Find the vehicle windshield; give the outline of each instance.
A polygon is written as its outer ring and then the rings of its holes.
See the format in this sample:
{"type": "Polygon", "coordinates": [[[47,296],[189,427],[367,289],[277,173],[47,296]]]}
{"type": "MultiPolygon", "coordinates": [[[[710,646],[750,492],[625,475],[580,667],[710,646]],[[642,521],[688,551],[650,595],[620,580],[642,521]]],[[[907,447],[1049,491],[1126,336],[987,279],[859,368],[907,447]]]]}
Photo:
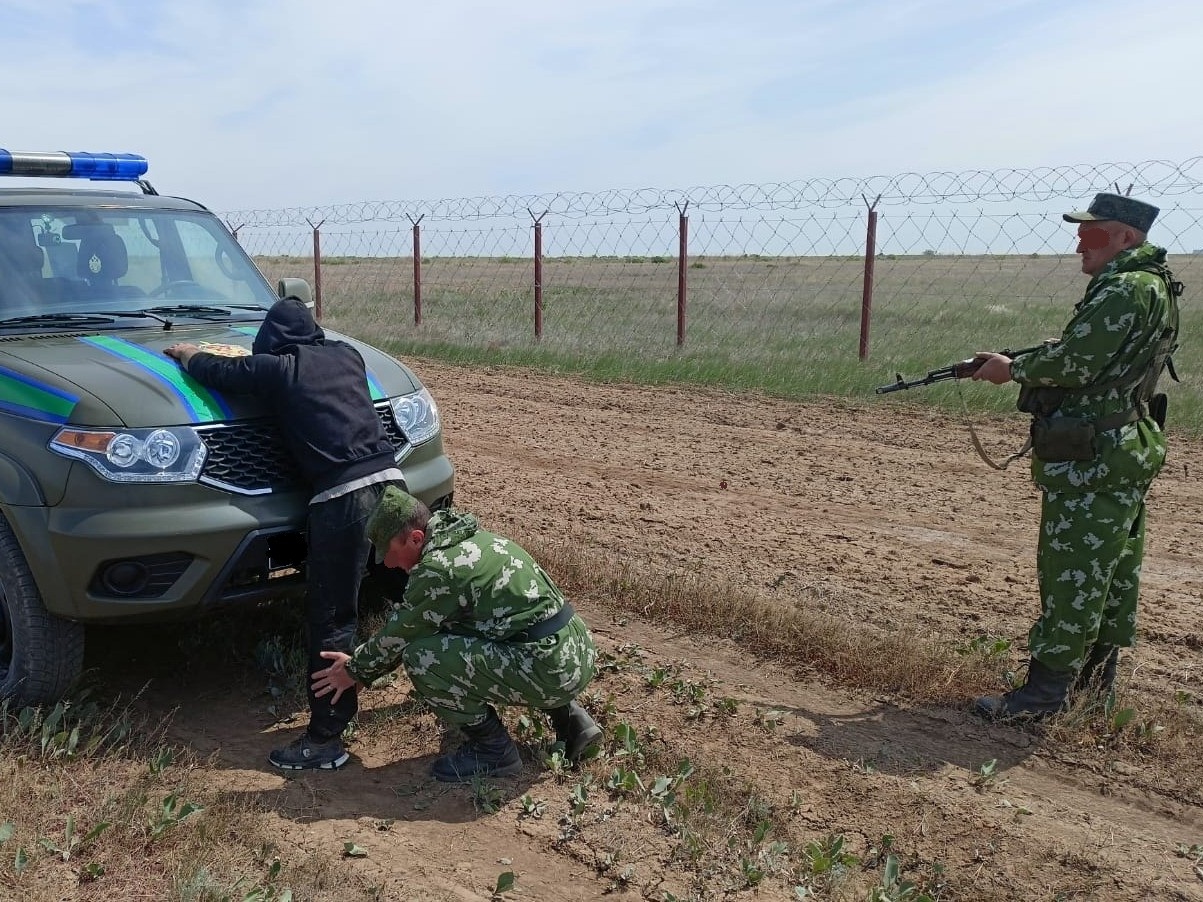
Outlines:
{"type": "Polygon", "coordinates": [[[49,206],[0,207],[0,319],[63,313],[168,309],[174,318],[194,314],[210,318],[228,309],[230,314],[247,315],[246,307],[267,309],[276,299],[264,278],[217,218],[207,213],[172,210],[49,206]]]}

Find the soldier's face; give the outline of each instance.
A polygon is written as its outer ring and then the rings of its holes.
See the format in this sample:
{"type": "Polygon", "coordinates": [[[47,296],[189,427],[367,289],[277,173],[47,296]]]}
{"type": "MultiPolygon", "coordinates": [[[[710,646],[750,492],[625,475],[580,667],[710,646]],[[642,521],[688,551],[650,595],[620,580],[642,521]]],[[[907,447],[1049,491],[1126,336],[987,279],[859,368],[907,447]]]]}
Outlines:
{"type": "Polygon", "coordinates": [[[1078,244],[1075,252],[1081,255],[1081,268],[1084,273],[1092,276],[1096,275],[1124,249],[1122,229],[1116,229],[1118,223],[1108,222],[1085,222],[1078,225],[1078,244]]]}
{"type": "Polygon", "coordinates": [[[409,573],[420,558],[425,539],[424,531],[416,529],[400,533],[393,537],[388,546],[383,562],[385,566],[392,568],[399,568],[409,573]]]}

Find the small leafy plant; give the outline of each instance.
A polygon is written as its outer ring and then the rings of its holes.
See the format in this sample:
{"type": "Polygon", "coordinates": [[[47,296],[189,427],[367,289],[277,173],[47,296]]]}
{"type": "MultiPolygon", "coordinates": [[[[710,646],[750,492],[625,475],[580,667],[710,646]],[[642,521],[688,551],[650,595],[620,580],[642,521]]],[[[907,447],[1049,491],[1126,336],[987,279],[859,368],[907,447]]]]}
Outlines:
{"type": "Polygon", "coordinates": [[[972,655],[981,655],[987,658],[994,659],[1003,657],[1011,650],[1012,644],[1011,640],[987,635],[979,635],[956,649],[957,653],[965,656],[972,655]]]}
{"type": "Polygon", "coordinates": [[[475,810],[481,814],[492,814],[498,811],[504,803],[504,792],[495,784],[476,773],[472,779],[470,786],[470,793],[475,810]]]}
{"type": "Polygon", "coordinates": [[[186,820],[202,813],[204,809],[201,805],[181,800],[177,792],[173,792],[164,798],[156,819],[150,826],[150,834],[152,839],[157,839],[186,820]]]}
{"type": "Polygon", "coordinates": [[[514,888],[516,881],[516,875],[511,871],[507,871],[498,875],[494,889],[491,895],[491,901],[496,902],[502,899],[503,895],[514,888]]]}
{"type": "Polygon", "coordinates": [[[1001,787],[1007,780],[997,772],[997,759],[992,759],[980,765],[976,774],[971,778],[970,782],[978,792],[984,792],[989,789],[1001,787]]]}
{"type": "Polygon", "coordinates": [[[889,854],[886,859],[880,885],[873,887],[868,898],[868,902],[935,902],[932,896],[916,883],[902,876],[902,867],[897,855],[889,854]]]}
{"type": "Polygon", "coordinates": [[[519,816],[535,819],[541,818],[546,808],[547,804],[545,800],[536,800],[529,793],[522,796],[520,800],[521,807],[519,816]]]}

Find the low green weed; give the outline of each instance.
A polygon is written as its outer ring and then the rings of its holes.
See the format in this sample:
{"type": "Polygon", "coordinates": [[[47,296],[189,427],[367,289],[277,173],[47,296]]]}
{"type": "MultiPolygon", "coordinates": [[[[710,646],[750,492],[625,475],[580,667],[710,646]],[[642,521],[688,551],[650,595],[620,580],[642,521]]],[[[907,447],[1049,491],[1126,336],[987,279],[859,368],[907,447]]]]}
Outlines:
{"type": "Polygon", "coordinates": [[[161,805],[156,818],[150,825],[150,836],[152,840],[159,838],[188,819],[203,813],[204,807],[198,804],[181,800],[177,792],[172,792],[164,798],[161,805]]]}
{"type": "Polygon", "coordinates": [[[493,814],[503,806],[505,799],[505,794],[500,787],[478,774],[473,776],[470,785],[470,793],[474,808],[480,814],[493,814]]]}
{"type": "Polygon", "coordinates": [[[980,655],[991,659],[1004,657],[1011,650],[1012,644],[1011,640],[987,635],[978,635],[967,643],[956,648],[957,653],[963,655],[980,655]]]}
{"type": "Polygon", "coordinates": [[[979,766],[978,771],[970,780],[971,785],[979,792],[984,792],[989,789],[1000,787],[1008,781],[997,772],[997,759],[992,759],[979,766]]]}
{"type": "Polygon", "coordinates": [[[540,819],[543,815],[546,809],[547,803],[545,800],[536,800],[529,793],[523,795],[520,800],[520,809],[519,818],[523,817],[535,819],[540,819]]]}
{"type": "Polygon", "coordinates": [[[917,883],[902,876],[902,867],[897,855],[889,854],[886,858],[880,884],[872,888],[868,896],[868,902],[935,902],[934,897],[930,895],[917,883]]]}
{"type": "Polygon", "coordinates": [[[91,844],[112,825],[108,822],[101,822],[97,824],[82,836],[78,835],[75,830],[75,823],[73,815],[68,815],[66,819],[64,841],[60,844],[48,838],[41,838],[37,841],[46,851],[60,857],[63,862],[68,862],[76,852],[82,850],[91,844]]]}

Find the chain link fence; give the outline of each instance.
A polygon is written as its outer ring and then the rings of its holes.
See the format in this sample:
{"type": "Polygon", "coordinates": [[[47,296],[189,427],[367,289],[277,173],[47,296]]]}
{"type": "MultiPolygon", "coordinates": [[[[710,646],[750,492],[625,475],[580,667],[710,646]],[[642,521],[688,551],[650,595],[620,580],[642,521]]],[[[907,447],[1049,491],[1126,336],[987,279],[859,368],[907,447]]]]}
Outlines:
{"type": "Polygon", "coordinates": [[[364,203],[315,208],[237,211],[221,214],[270,279],[302,275],[316,285],[323,322],[401,351],[472,349],[481,354],[507,352],[512,359],[623,359],[633,368],[685,361],[757,374],[756,387],[772,389],[775,376],[820,364],[846,373],[852,387],[861,388],[890,367],[919,365],[986,347],[1022,346],[1057,333],[1086,285],[1074,255],[1075,231],[1059,214],[1085,208],[1096,191],[1128,193],[1162,207],[1150,238],[1169,250],[1174,271],[1189,286],[1183,314],[1203,271],[1203,156],[1186,160],[811,180],[771,184],[364,203]]]}

